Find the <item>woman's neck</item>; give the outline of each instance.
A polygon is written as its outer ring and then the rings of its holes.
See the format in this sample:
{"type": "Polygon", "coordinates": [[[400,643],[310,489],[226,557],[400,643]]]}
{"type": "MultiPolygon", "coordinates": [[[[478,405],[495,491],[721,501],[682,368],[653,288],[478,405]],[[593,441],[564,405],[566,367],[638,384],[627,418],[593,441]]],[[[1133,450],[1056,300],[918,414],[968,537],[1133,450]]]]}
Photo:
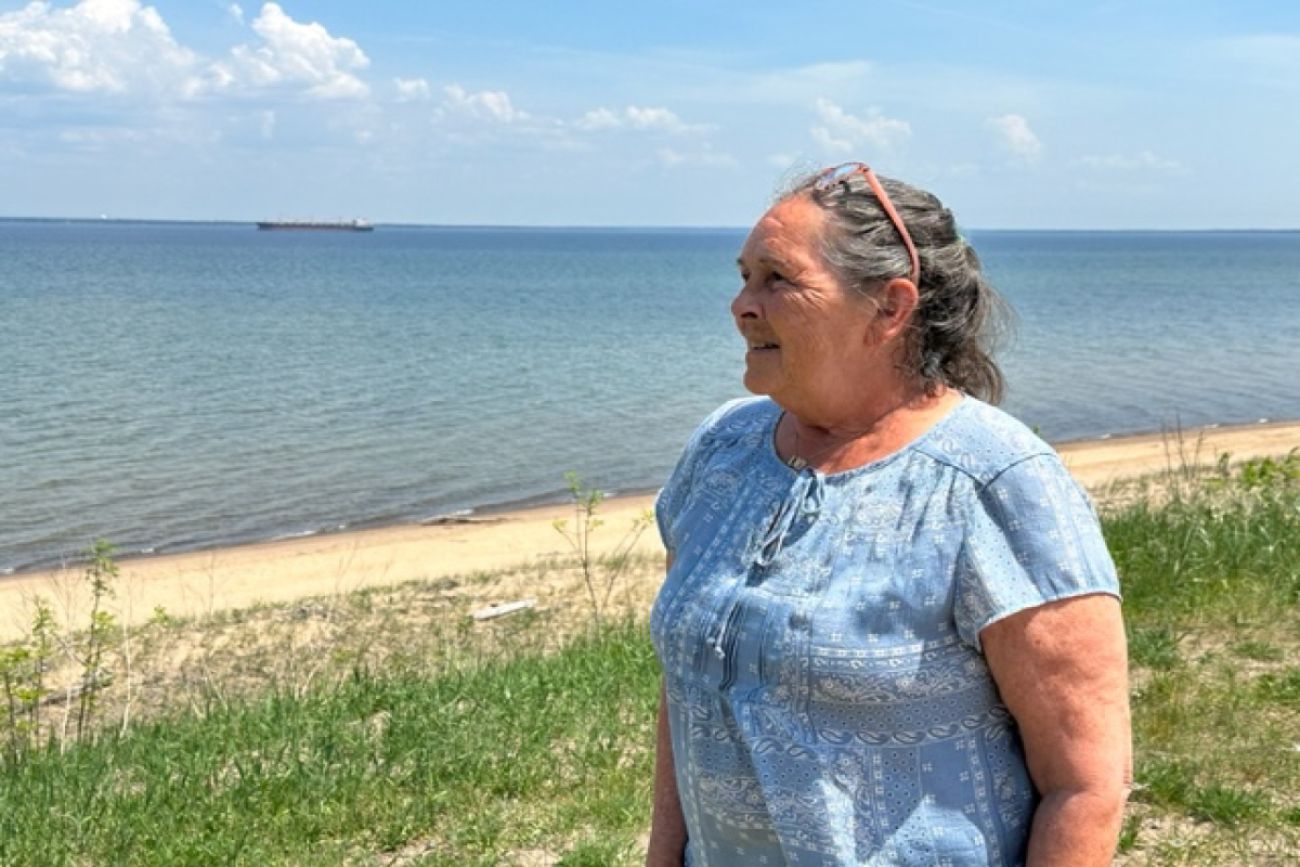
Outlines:
{"type": "Polygon", "coordinates": [[[933,394],[914,388],[857,405],[819,414],[792,408],[785,413],[776,432],[776,449],[781,458],[793,466],[807,465],[827,473],[851,470],[893,454],[918,438],[944,417],[962,400],[962,395],[953,389],[942,387],[933,394]]]}

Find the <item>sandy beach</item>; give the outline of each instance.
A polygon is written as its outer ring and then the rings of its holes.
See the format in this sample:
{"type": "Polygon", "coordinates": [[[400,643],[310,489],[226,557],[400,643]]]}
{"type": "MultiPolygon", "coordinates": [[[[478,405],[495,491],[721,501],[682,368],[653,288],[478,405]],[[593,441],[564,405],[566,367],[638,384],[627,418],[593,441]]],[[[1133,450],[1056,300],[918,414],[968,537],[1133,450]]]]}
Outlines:
{"type": "MultiPolygon", "coordinates": [[[[574,519],[572,506],[552,506],[466,519],[462,522],[430,525],[406,525],[262,543],[204,551],[123,560],[112,610],[124,622],[141,622],[159,606],[173,616],[199,616],[222,610],[423,579],[431,579],[525,566],[568,555],[571,549],[553,525],[557,519],[574,519]]],[[[1192,463],[1213,464],[1224,451],[1235,461],[1284,454],[1300,445],[1300,421],[1184,430],[1179,436],[1155,434],[1059,444],[1058,450],[1077,479],[1097,493],[1116,481],[1173,469],[1192,463]]],[[[14,638],[25,630],[33,597],[40,595],[51,601],[59,614],[75,622],[81,620],[88,602],[80,573],[71,569],[16,574],[0,581],[0,641],[14,638]]],[[[621,541],[632,524],[652,508],[653,495],[615,497],[601,504],[599,513],[604,524],[593,537],[593,548],[604,551],[621,541]]],[[[641,536],[635,549],[647,553],[662,551],[656,531],[651,526],[641,536]]]]}

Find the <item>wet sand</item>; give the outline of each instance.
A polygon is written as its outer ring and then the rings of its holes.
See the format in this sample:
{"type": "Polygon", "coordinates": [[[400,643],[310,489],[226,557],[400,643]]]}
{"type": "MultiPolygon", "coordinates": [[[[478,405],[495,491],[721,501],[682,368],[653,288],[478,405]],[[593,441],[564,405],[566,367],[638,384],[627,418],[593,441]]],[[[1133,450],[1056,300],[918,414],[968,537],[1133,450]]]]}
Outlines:
{"type": "MultiPolygon", "coordinates": [[[[117,594],[108,607],[124,622],[143,622],[160,606],[172,616],[195,616],[262,603],[272,603],[421,579],[432,579],[536,564],[572,553],[552,524],[558,519],[575,520],[572,506],[549,506],[434,525],[406,525],[276,541],[197,552],[121,560],[117,594]]],[[[1300,421],[1184,430],[1178,436],[1157,434],[1058,444],[1058,450],[1077,479],[1096,492],[1117,481],[1178,468],[1190,463],[1213,464],[1224,451],[1236,461],[1254,457],[1282,455],[1300,446],[1300,421]]],[[[30,622],[31,600],[38,594],[51,602],[60,618],[83,623],[90,605],[79,570],[57,570],[18,574],[0,580],[0,641],[19,636],[30,622]]],[[[593,547],[600,552],[620,542],[635,520],[652,509],[652,494],[608,499],[599,508],[603,525],[593,536],[593,547]]],[[[651,554],[662,550],[653,524],[641,536],[635,550],[651,554]]],[[[521,594],[528,592],[526,582],[515,585],[521,594]]]]}

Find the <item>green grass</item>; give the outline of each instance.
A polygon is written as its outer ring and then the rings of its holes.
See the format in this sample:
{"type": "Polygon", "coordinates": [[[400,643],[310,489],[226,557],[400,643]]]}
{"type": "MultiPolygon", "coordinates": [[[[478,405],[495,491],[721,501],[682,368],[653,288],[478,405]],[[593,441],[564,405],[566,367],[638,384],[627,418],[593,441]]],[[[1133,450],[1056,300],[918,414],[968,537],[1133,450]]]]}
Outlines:
{"type": "Polygon", "coordinates": [[[1180,663],[1179,638],[1167,624],[1155,626],[1130,626],[1128,630],[1129,655],[1134,664],[1152,669],[1171,669],[1180,663]]]}
{"type": "Polygon", "coordinates": [[[1300,837],[1292,818],[1300,808],[1300,671],[1293,662],[1300,657],[1300,497],[1292,458],[1177,494],[1162,503],[1140,501],[1104,516],[1106,535],[1122,577],[1134,688],[1133,702],[1137,789],[1133,796],[1121,846],[1122,863],[1147,865],[1296,864],[1300,837]]]}
{"type": "Polygon", "coordinates": [[[1285,658],[1284,650],[1265,641],[1245,640],[1232,645],[1232,652],[1242,658],[1262,662],[1278,662],[1285,658]]]}
{"type": "Polygon", "coordinates": [[[642,829],[657,692],[657,666],[640,626],[622,623],[550,655],[528,656],[428,679],[415,671],[390,675],[361,672],[336,687],[299,697],[272,692],[259,700],[156,721],[121,739],[110,735],[67,751],[38,751],[4,764],[0,784],[0,862],[7,865],[112,864],[371,864],[420,840],[430,840],[419,864],[496,864],[513,851],[542,851],[563,855],[571,864],[607,864],[630,851],[642,829]]]}
{"type": "MultiPolygon", "coordinates": [[[[615,622],[597,630],[559,627],[547,613],[530,612],[477,628],[446,604],[455,582],[219,616],[209,624],[156,623],[139,632],[139,645],[165,656],[168,644],[187,637],[193,674],[168,684],[183,699],[152,709],[123,736],[114,725],[85,743],[33,748],[0,757],[0,865],[493,865],[504,864],[635,865],[648,818],[657,669],[642,621],[615,622]]],[[[1294,473],[1267,468],[1168,498],[1132,503],[1104,514],[1104,528],[1122,577],[1131,650],[1137,786],[1122,833],[1119,862],[1125,865],[1294,865],[1300,844],[1300,490],[1294,473]]],[[[104,693],[106,723],[113,720],[113,686],[104,693]]]]}

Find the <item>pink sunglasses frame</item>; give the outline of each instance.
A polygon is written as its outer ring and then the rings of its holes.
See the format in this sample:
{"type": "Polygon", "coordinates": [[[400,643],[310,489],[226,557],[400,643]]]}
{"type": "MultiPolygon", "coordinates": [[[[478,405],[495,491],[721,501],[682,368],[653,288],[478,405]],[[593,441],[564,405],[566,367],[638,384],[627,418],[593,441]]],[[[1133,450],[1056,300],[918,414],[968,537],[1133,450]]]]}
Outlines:
{"type": "Polygon", "coordinates": [[[827,168],[818,175],[813,184],[814,188],[820,192],[826,192],[855,175],[860,174],[864,176],[872,192],[891,221],[907,250],[911,266],[910,281],[919,288],[920,266],[919,257],[916,247],[902,219],[878,178],[868,165],[858,162],[850,162],[827,168]]]}

